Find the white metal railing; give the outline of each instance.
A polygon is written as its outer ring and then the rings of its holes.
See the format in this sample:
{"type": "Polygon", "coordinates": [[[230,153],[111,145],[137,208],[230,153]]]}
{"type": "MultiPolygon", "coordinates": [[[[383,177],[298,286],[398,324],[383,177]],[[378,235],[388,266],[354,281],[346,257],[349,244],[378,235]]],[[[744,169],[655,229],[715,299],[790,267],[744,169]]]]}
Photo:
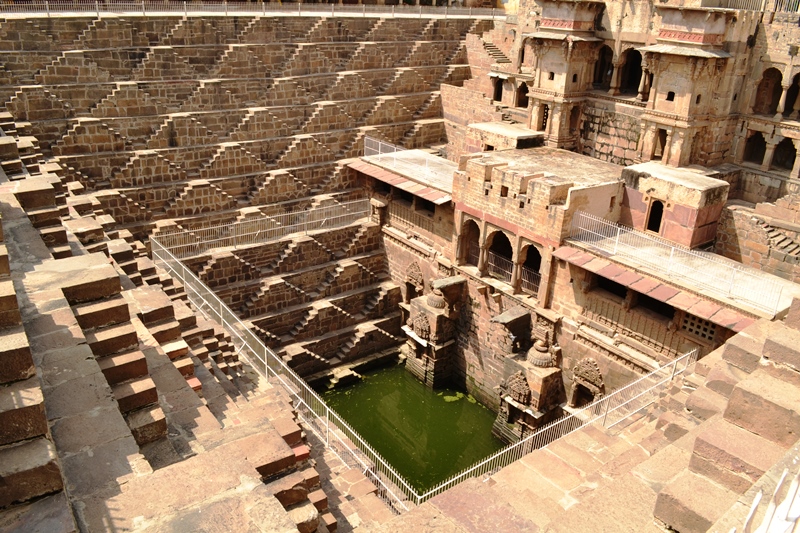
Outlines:
{"type": "MultiPolygon", "coordinates": [[[[800,531],[800,470],[795,474],[782,500],[781,495],[789,472],[789,468],[785,468],[773,491],[772,497],[768,501],[765,509],[762,505],[763,513],[760,525],[755,526],[755,519],[764,494],[762,488],[755,496],[748,513],[742,525],[741,533],[786,533],[800,531]]],[[[796,465],[798,458],[795,447],[786,456],[794,455],[791,465],[796,465]]],[[[768,483],[769,475],[764,475],[761,479],[762,486],[768,483]]],[[[728,533],[736,533],[738,528],[734,527],[728,533]]]]}
{"type": "Polygon", "coordinates": [[[611,427],[658,399],[662,391],[673,378],[687,371],[696,360],[698,353],[696,349],[580,410],[546,425],[522,440],[503,449],[446,480],[428,491],[420,494],[342,418],[333,410],[246,325],[218,296],[201,281],[154,236],[150,241],[153,262],[182,284],[192,306],[227,330],[238,353],[257,371],[268,378],[274,377],[295,400],[298,416],[318,437],[348,465],[359,469],[378,489],[378,495],[399,512],[406,510],[412,505],[418,505],[464,480],[493,473],[517,460],[526,454],[570,433],[585,425],[599,421],[606,427],[611,427]]]}
{"type": "Polygon", "coordinates": [[[735,9],[755,11],[762,11],[766,0],[701,0],[701,7],[714,8],[735,9]]]}
{"type": "Polygon", "coordinates": [[[403,147],[386,142],[369,136],[364,136],[364,156],[379,155],[379,154],[392,153],[406,150],[403,147]]]}
{"type": "Polygon", "coordinates": [[[421,17],[427,15],[448,18],[469,18],[492,19],[504,16],[503,9],[441,6],[402,5],[346,5],[335,3],[269,2],[185,1],[163,0],[34,0],[22,3],[12,2],[3,2],[0,6],[0,13],[39,14],[71,13],[108,14],[119,14],[149,16],[174,14],[193,15],[229,15],[314,16],[348,17],[357,16],[383,16],[390,15],[397,18],[421,17]]]}
{"type": "Polygon", "coordinates": [[[490,276],[510,284],[512,277],[513,265],[512,261],[491,251],[487,251],[486,272],[490,276]]]}
{"type": "Polygon", "coordinates": [[[537,272],[530,268],[523,265],[520,268],[520,289],[535,296],[538,295],[539,285],[540,287],[541,276],[539,272],[537,272]]]}
{"type": "Polygon", "coordinates": [[[434,225],[431,217],[416,212],[413,208],[407,207],[397,201],[390,201],[388,211],[388,221],[390,226],[405,228],[420,228],[430,233],[433,233],[434,225]]]}
{"type": "Polygon", "coordinates": [[[352,201],[309,209],[251,219],[224,225],[188,230],[181,227],[169,228],[155,235],[160,243],[174,255],[181,259],[204,253],[212,249],[250,245],[278,239],[291,234],[323,231],[345,226],[370,216],[371,208],[369,199],[360,199],[352,201]]]}
{"type": "Polygon", "coordinates": [[[153,262],[182,283],[189,300],[193,307],[218,323],[229,332],[239,355],[247,360],[250,365],[267,378],[274,377],[293,396],[298,416],[349,466],[359,468],[377,487],[379,495],[397,510],[408,510],[408,502],[416,500],[417,494],[404,478],[398,473],[343,419],[323,402],[317,393],[312,389],[270,349],[260,339],[219,297],[192,273],[185,265],[154,237],[150,239],[153,262]]]}
{"type": "Polygon", "coordinates": [[[784,284],[782,280],[745,267],[715,254],[688,249],[671,242],[590,214],[578,212],[573,216],[570,240],[605,254],[623,257],[647,269],[655,275],[704,289],[714,295],[742,302],[759,310],[774,314],[779,310],[784,284]]]}
{"type": "Polygon", "coordinates": [[[661,394],[674,377],[687,371],[697,358],[699,350],[695,349],[616,391],[571,414],[546,425],[519,441],[493,454],[469,468],[455,475],[419,496],[419,502],[423,502],[469,478],[489,476],[531,452],[546,447],[552,442],[569,434],[588,424],[599,422],[605,427],[612,427],[659,399],[661,394]]]}
{"type": "Polygon", "coordinates": [[[798,13],[800,10],[800,0],[775,0],[773,11],[777,12],[792,13],[798,13]]]}

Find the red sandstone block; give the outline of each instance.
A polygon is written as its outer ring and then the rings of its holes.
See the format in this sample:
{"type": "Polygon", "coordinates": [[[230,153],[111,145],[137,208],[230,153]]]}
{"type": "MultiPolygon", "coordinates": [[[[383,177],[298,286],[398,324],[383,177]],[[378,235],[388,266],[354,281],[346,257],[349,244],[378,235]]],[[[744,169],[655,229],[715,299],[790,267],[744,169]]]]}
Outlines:
{"type": "Polygon", "coordinates": [[[795,443],[800,435],[800,413],[796,410],[800,402],[800,389],[796,385],[774,377],[762,369],[758,369],[745,379],[738,383],[732,392],[724,413],[725,419],[751,432],[761,436],[783,447],[788,447],[795,443]]]}
{"type": "Polygon", "coordinates": [[[307,460],[310,456],[310,448],[306,445],[300,445],[292,448],[297,462],[302,462],[307,460]]]}
{"type": "Polygon", "coordinates": [[[27,501],[39,496],[52,493],[61,490],[63,486],[60,470],[57,461],[57,455],[53,445],[47,438],[42,437],[37,439],[24,441],[18,444],[5,447],[0,449],[0,478],[3,482],[0,486],[0,508],[5,507],[13,503],[27,501]]]}
{"type": "Polygon", "coordinates": [[[133,351],[125,353],[116,354],[100,358],[97,362],[107,381],[112,386],[123,382],[148,375],[148,368],[145,356],[142,351],[133,351]]]}
{"type": "Polygon", "coordinates": [[[320,489],[318,489],[308,494],[308,499],[315,507],[319,511],[324,511],[328,509],[328,500],[327,495],[320,489]]]}
{"type": "Polygon", "coordinates": [[[122,413],[127,413],[134,410],[157,402],[158,398],[157,391],[154,383],[150,377],[144,377],[134,380],[118,384],[112,387],[112,391],[122,413]]]}
{"type": "Polygon", "coordinates": [[[106,300],[76,305],[72,309],[78,323],[82,329],[90,329],[127,322],[130,318],[129,308],[127,303],[120,294],[106,300]]]}
{"type": "Polygon", "coordinates": [[[35,370],[29,344],[26,334],[22,326],[18,326],[0,332],[0,384],[7,383],[28,378],[35,374],[35,370]]]}
{"type": "Polygon", "coordinates": [[[292,418],[287,417],[283,417],[272,421],[273,426],[288,445],[293,446],[301,443],[302,435],[302,431],[292,418]]]}
{"type": "Polygon", "coordinates": [[[0,446],[46,434],[48,428],[44,408],[44,401],[38,379],[34,378],[15,382],[0,389],[0,446]]]}
{"type": "Polygon", "coordinates": [[[126,421],[137,444],[141,446],[160,439],[166,436],[167,430],[167,424],[165,416],[161,408],[157,405],[142,409],[129,413],[126,417],[126,421]]]}
{"type": "Polygon", "coordinates": [[[692,458],[689,466],[690,470],[702,475],[740,494],[744,492],[775,463],[785,454],[786,449],[720,418],[713,422],[696,439],[692,458]]]}
{"type": "Polygon", "coordinates": [[[686,470],[659,492],[653,512],[654,518],[676,531],[683,533],[706,533],[716,521],[735,502],[737,497],[736,493],[725,489],[703,477],[686,470]]]}
{"type": "Polygon", "coordinates": [[[110,326],[91,332],[85,334],[87,342],[95,355],[99,357],[116,353],[126,350],[134,348],[138,346],[138,336],[132,323],[130,321],[110,326]]]}

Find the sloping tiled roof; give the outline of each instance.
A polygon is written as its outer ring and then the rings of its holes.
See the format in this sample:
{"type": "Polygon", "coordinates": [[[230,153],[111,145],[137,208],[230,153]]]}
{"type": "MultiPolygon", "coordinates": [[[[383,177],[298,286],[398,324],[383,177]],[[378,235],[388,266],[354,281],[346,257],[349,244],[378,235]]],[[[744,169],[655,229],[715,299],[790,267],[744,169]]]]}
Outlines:
{"type": "Polygon", "coordinates": [[[753,319],[735,310],[725,307],[714,301],[673,286],[660,280],[645,275],[620,265],[569,246],[563,246],[554,251],[553,256],[602,276],[631,289],[713,323],[732,330],[738,332],[753,323],[753,319]]]}

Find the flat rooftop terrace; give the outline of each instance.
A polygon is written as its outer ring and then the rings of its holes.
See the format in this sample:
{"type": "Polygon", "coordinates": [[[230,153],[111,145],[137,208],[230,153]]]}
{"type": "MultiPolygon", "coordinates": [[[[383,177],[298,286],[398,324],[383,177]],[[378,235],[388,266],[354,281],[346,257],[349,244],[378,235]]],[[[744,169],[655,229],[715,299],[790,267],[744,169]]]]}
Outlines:
{"type": "Polygon", "coordinates": [[[576,186],[588,186],[621,181],[622,166],[597,160],[591,157],[560,149],[545,147],[491,152],[485,152],[473,160],[485,165],[507,165],[505,170],[525,174],[543,174],[542,178],[554,182],[571,183],[576,186]]]}
{"type": "Polygon", "coordinates": [[[400,150],[393,152],[362,157],[359,161],[349,164],[350,167],[384,182],[439,205],[450,201],[453,189],[453,178],[458,166],[454,163],[441,157],[436,156],[424,150],[400,150]]]}

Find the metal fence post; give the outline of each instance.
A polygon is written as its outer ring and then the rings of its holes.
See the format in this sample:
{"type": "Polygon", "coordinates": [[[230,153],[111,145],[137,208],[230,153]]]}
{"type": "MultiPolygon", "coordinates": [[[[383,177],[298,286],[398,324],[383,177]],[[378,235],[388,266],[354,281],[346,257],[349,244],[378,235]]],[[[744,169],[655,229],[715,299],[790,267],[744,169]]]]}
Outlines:
{"type": "Polygon", "coordinates": [[[187,4],[186,0],[184,0],[183,3],[184,8],[184,12],[185,16],[188,16],[188,11],[187,4]]]}
{"type": "Polygon", "coordinates": [[[146,16],[145,8],[145,4],[144,0],[141,0],[141,4],[142,12],[143,16],[146,16]]]}
{"type": "Polygon", "coordinates": [[[614,245],[614,255],[618,254],[617,253],[618,246],[620,237],[621,229],[618,225],[617,230],[616,237],[614,245]]]}
{"type": "Polygon", "coordinates": [[[50,18],[50,13],[49,0],[45,0],[45,4],[47,13],[47,17],[50,18]]]}
{"type": "Polygon", "coordinates": [[[329,445],[330,421],[330,417],[329,415],[330,411],[326,404],[325,414],[326,424],[326,447],[330,446],[329,445]]]}
{"type": "Polygon", "coordinates": [[[602,426],[605,427],[607,415],[609,410],[610,400],[606,400],[606,405],[605,412],[603,418],[602,426]]]}
{"type": "Polygon", "coordinates": [[[99,3],[99,1],[97,0],[95,0],[95,4],[96,12],[98,17],[100,16],[99,3]]]}

